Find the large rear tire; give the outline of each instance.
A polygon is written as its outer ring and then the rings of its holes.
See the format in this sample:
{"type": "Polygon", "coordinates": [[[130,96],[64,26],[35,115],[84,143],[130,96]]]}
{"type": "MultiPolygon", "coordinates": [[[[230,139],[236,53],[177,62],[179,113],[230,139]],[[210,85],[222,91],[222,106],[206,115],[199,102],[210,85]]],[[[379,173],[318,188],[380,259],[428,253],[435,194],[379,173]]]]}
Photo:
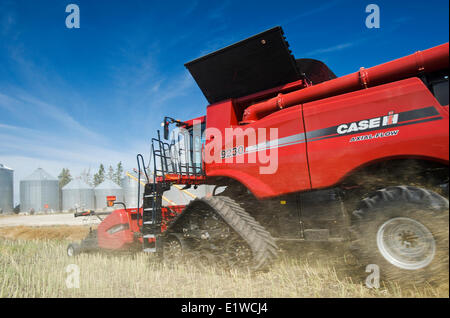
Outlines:
{"type": "Polygon", "coordinates": [[[416,187],[404,186],[386,187],[361,201],[357,208],[353,213],[351,231],[353,236],[352,249],[362,265],[376,264],[379,268],[381,278],[386,281],[395,281],[408,284],[418,284],[427,283],[434,284],[444,282],[448,283],[449,213],[449,203],[447,199],[432,191],[416,187]]]}

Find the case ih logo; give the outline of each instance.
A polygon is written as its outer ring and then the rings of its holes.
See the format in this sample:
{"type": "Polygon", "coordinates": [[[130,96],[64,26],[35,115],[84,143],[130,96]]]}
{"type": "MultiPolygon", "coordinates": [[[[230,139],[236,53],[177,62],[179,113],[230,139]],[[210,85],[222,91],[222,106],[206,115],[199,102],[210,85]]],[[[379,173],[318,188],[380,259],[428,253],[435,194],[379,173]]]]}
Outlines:
{"type": "Polygon", "coordinates": [[[394,111],[390,111],[387,116],[378,117],[370,119],[362,120],[357,122],[353,122],[348,124],[343,124],[337,127],[337,134],[345,134],[353,132],[363,131],[368,129],[372,129],[380,127],[392,125],[397,123],[398,121],[399,114],[394,114],[394,111]]]}

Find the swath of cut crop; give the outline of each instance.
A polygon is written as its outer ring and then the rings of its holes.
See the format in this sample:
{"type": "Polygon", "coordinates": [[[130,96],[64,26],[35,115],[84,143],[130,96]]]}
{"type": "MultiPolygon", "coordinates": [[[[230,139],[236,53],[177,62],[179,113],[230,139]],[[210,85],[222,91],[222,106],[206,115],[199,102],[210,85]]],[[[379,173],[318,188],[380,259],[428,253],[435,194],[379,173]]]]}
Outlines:
{"type": "Polygon", "coordinates": [[[0,228],[0,238],[8,239],[33,240],[54,240],[52,239],[61,240],[80,240],[84,238],[89,232],[89,226],[62,226],[40,227],[16,226],[18,227],[6,227],[0,228]]]}

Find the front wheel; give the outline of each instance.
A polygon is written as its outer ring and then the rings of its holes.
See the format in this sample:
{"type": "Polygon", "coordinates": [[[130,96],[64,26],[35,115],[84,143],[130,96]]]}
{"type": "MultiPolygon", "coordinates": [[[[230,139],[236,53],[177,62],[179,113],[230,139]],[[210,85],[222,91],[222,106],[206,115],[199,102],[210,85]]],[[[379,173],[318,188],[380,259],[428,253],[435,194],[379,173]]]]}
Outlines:
{"type": "Polygon", "coordinates": [[[434,192],[420,188],[405,186],[397,186],[383,189],[378,191],[371,196],[362,200],[352,216],[353,250],[363,265],[375,264],[379,266],[381,278],[387,281],[397,281],[409,284],[448,282],[449,217],[448,213],[449,205],[448,200],[434,192]]]}
{"type": "Polygon", "coordinates": [[[72,243],[68,245],[67,250],[67,254],[69,257],[73,257],[81,253],[80,245],[75,243],[72,243]]]}

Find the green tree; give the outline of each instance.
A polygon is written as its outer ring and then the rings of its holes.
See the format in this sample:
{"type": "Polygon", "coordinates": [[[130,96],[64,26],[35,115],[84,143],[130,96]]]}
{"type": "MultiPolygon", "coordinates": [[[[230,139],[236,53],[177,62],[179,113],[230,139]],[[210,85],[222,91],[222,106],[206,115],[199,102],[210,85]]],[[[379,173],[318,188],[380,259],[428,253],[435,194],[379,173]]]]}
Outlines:
{"type": "Polygon", "coordinates": [[[89,169],[83,169],[83,170],[80,175],[81,180],[85,182],[87,184],[91,186],[93,186],[93,184],[91,172],[91,168],[87,168],[89,169]]]}
{"type": "Polygon", "coordinates": [[[59,187],[61,188],[68,184],[73,178],[72,177],[68,168],[63,168],[61,172],[58,177],[59,181],[59,187]]]}
{"type": "Polygon", "coordinates": [[[107,178],[112,181],[115,182],[115,172],[114,168],[110,165],[108,169],[108,171],[107,178]]]}
{"type": "Polygon", "coordinates": [[[116,169],[115,174],[114,182],[116,182],[116,184],[120,185],[123,173],[124,172],[122,162],[119,162],[117,165],[116,169]]]}
{"type": "Polygon", "coordinates": [[[104,164],[100,164],[100,166],[98,172],[94,174],[94,187],[95,187],[102,183],[105,179],[105,169],[103,165],[104,164]]]}

